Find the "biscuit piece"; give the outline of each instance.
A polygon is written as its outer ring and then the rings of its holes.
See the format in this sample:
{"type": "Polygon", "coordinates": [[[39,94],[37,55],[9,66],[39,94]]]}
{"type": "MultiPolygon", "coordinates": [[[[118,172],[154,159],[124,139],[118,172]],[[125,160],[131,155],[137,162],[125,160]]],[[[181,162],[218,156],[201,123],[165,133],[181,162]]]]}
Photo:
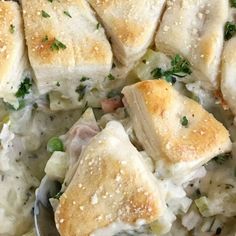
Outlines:
{"type": "Polygon", "coordinates": [[[193,68],[193,75],[197,80],[201,80],[204,87],[208,89],[216,89],[219,85],[219,81],[217,80],[217,76],[224,39],[224,27],[227,20],[229,7],[228,4],[229,1],[221,0],[216,1],[214,0],[170,0],[166,11],[165,12],[159,29],[156,36],[156,46],[158,50],[172,56],[176,54],[179,54],[189,60],[193,68]]]}
{"type": "Polygon", "coordinates": [[[161,175],[166,176],[171,176],[175,177],[189,173],[193,170],[204,164],[217,155],[231,150],[231,143],[228,132],[224,126],[219,122],[198,103],[180,94],[169,83],[164,80],[150,81],[152,80],[138,83],[124,88],[123,93],[125,97],[125,104],[131,117],[136,135],[139,141],[143,146],[145,150],[157,163],[157,167],[161,175]]]}
{"type": "Polygon", "coordinates": [[[83,0],[64,0],[56,1],[34,0],[22,0],[23,13],[25,25],[26,39],[28,47],[29,58],[35,74],[37,84],[40,92],[45,93],[51,90],[59,90],[63,92],[74,89],[77,87],[82,77],[88,77],[94,80],[100,80],[110,73],[112,62],[112,54],[110,46],[102,27],[98,27],[98,23],[87,1],[83,0]]]}
{"type": "Polygon", "coordinates": [[[150,223],[161,217],[165,208],[159,192],[159,187],[157,181],[153,175],[145,165],[141,155],[130,142],[128,136],[120,123],[113,121],[106,126],[106,128],[93,138],[89,145],[83,150],[77,170],[70,184],[65,192],[60,199],[59,205],[55,213],[56,224],[61,236],[87,236],[101,228],[106,227],[115,222],[120,221],[126,224],[134,225],[137,221],[142,220],[146,223],[150,223]]]}
{"type": "Polygon", "coordinates": [[[230,40],[230,41],[226,42],[225,47],[223,53],[222,61],[222,65],[221,76],[222,74],[221,81],[221,90],[224,98],[231,110],[234,114],[236,117],[236,49],[235,51],[236,45],[236,37],[235,37],[230,40]]]}
{"type": "Polygon", "coordinates": [[[24,78],[24,71],[27,64],[27,60],[23,32],[23,28],[22,17],[20,11],[19,5],[15,2],[9,1],[0,1],[0,97],[4,99],[4,101],[10,103],[14,105],[18,104],[15,94],[24,78]]]}
{"type": "Polygon", "coordinates": [[[111,38],[114,53],[117,59],[124,65],[128,65],[139,59],[145,52],[147,48],[151,43],[161,15],[165,1],[166,0],[97,0],[87,0],[92,6],[95,10],[102,21],[107,33],[111,38]]]}

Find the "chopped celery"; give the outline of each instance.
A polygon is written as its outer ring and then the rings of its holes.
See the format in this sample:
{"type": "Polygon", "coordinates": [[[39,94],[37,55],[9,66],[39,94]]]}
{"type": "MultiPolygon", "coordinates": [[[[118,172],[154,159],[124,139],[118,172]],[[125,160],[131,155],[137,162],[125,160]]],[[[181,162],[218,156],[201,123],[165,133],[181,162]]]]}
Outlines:
{"type": "Polygon", "coordinates": [[[45,172],[49,178],[62,182],[63,182],[67,169],[67,164],[68,166],[67,160],[67,156],[65,152],[63,152],[55,151],[52,155],[47,163],[45,168],[45,172]]]}
{"type": "Polygon", "coordinates": [[[6,115],[2,117],[0,121],[0,129],[2,129],[3,125],[9,121],[9,115],[6,115]]]}
{"type": "Polygon", "coordinates": [[[160,235],[165,234],[169,232],[173,223],[176,219],[175,215],[169,210],[167,210],[165,214],[156,221],[152,222],[150,225],[152,232],[156,235],[160,235]]]}
{"type": "Polygon", "coordinates": [[[151,73],[154,69],[158,67],[164,70],[171,68],[171,60],[164,54],[160,52],[153,51],[150,48],[140,61],[135,67],[133,71],[136,76],[141,80],[148,80],[153,79],[153,75],[151,73]]]}
{"type": "Polygon", "coordinates": [[[195,200],[195,203],[199,210],[202,216],[206,217],[210,216],[209,209],[209,205],[208,198],[204,196],[200,198],[195,200]]]}

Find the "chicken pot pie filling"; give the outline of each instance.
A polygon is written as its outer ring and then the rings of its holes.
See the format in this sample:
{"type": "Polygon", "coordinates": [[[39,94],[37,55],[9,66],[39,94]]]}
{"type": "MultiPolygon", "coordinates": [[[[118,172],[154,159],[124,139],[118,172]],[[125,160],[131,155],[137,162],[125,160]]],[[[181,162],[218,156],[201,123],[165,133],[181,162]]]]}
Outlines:
{"type": "Polygon", "coordinates": [[[44,176],[61,184],[60,191],[49,200],[53,208],[55,226],[61,236],[73,235],[78,236],[153,235],[159,236],[222,235],[233,236],[236,232],[235,222],[236,210],[236,146],[235,97],[236,91],[234,46],[236,34],[235,8],[236,4],[233,0],[222,0],[218,2],[211,0],[175,0],[165,1],[147,0],[143,1],[105,0],[47,0],[33,1],[23,0],[19,3],[12,1],[0,1],[0,185],[2,190],[0,196],[0,236],[37,235],[33,223],[35,192],[44,176]]]}

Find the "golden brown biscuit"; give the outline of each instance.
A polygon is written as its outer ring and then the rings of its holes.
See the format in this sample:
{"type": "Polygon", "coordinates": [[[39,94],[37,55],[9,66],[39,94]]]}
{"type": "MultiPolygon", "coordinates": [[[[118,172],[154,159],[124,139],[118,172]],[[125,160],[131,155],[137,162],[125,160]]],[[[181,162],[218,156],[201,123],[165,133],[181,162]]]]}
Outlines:
{"type": "Polygon", "coordinates": [[[115,56],[122,64],[127,65],[137,60],[144,54],[146,49],[152,42],[154,33],[157,27],[158,21],[161,15],[165,1],[166,0],[96,0],[89,0],[89,2],[95,10],[102,21],[107,32],[111,39],[115,56]]]}
{"type": "Polygon", "coordinates": [[[222,58],[221,82],[221,90],[224,98],[230,108],[234,114],[235,116],[236,114],[236,49],[235,51],[236,45],[236,37],[235,37],[230,40],[230,41],[226,42],[223,53],[222,58]]]}
{"type": "Polygon", "coordinates": [[[197,80],[201,80],[204,86],[209,89],[216,89],[219,85],[219,81],[217,80],[217,76],[224,39],[224,26],[227,20],[229,6],[228,1],[222,0],[217,1],[213,0],[170,0],[166,11],[165,12],[159,29],[156,36],[156,49],[172,56],[176,54],[180,54],[184,57],[189,60],[193,67],[193,75],[197,80]]]}
{"type": "Polygon", "coordinates": [[[219,122],[198,103],[180,94],[169,83],[164,80],[157,80],[155,81],[145,81],[124,88],[123,93],[125,97],[125,103],[128,110],[133,121],[133,126],[137,137],[147,153],[155,160],[160,163],[158,165],[164,165],[163,172],[165,169],[171,171],[166,175],[182,174],[198,167],[204,164],[217,155],[231,150],[231,142],[229,137],[229,133],[223,125],[219,122]]]}
{"type": "Polygon", "coordinates": [[[86,236],[101,228],[106,227],[112,223],[120,221],[126,224],[134,225],[137,221],[142,220],[149,223],[157,219],[162,215],[165,208],[160,195],[158,184],[155,178],[146,166],[140,154],[130,142],[128,136],[120,123],[113,121],[107,125],[105,129],[98,134],[83,151],[80,160],[77,170],[70,184],[65,192],[60,199],[60,202],[55,214],[56,225],[59,231],[62,236],[86,236]]]}
{"type": "Polygon", "coordinates": [[[35,74],[38,87],[41,93],[45,93],[52,89],[59,90],[67,89],[71,90],[71,83],[79,84],[79,80],[83,77],[89,77],[95,80],[103,79],[110,71],[112,63],[112,54],[110,46],[102,27],[98,27],[98,23],[91,8],[85,0],[62,0],[58,1],[32,0],[23,0],[22,3],[25,26],[26,39],[28,47],[29,58],[35,74]],[[58,88],[59,82],[65,88],[58,88]],[[67,80],[71,82],[66,84],[67,80]]]}
{"type": "Polygon", "coordinates": [[[23,33],[23,28],[22,17],[20,11],[19,5],[15,2],[9,1],[0,1],[0,97],[4,99],[7,102],[16,105],[18,104],[15,94],[17,91],[21,82],[23,81],[24,73],[27,63],[27,59],[26,55],[24,38],[23,33]]]}

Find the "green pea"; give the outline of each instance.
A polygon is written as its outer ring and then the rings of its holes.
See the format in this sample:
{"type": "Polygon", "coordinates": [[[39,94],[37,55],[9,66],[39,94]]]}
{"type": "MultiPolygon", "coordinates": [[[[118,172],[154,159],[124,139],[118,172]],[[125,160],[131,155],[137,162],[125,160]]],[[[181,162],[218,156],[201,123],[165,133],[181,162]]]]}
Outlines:
{"type": "Polygon", "coordinates": [[[53,137],[48,141],[47,146],[47,151],[51,153],[55,152],[56,151],[64,151],[64,146],[62,140],[57,137],[53,137]]]}

